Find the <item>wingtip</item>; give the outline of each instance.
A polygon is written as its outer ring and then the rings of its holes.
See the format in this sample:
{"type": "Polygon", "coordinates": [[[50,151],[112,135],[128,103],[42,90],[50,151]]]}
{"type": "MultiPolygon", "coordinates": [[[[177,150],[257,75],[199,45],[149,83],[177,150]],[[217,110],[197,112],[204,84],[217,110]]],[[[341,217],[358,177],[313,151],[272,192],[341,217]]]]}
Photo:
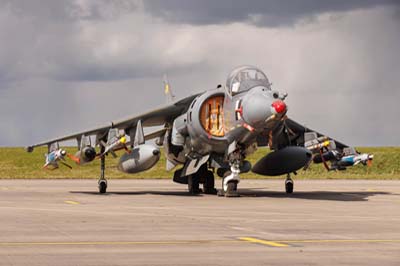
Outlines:
{"type": "Polygon", "coordinates": [[[26,151],[30,153],[33,152],[34,148],[33,146],[27,146],[25,149],[26,151]]]}

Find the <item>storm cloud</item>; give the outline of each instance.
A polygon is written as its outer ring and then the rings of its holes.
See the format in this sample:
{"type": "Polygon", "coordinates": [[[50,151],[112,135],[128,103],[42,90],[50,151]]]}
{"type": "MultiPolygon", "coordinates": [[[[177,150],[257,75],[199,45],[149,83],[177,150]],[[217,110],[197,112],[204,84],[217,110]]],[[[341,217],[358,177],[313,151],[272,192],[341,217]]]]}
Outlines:
{"type": "Polygon", "coordinates": [[[301,19],[309,20],[322,13],[333,13],[359,9],[372,8],[377,6],[396,5],[397,1],[393,0],[384,0],[380,1],[374,0],[323,1],[317,0],[284,1],[278,0],[271,0],[267,1],[261,0],[242,1],[230,0],[222,0],[218,1],[208,0],[201,1],[161,0],[149,0],[144,2],[145,9],[152,14],[164,18],[169,21],[177,23],[183,23],[204,25],[217,24],[226,24],[240,22],[251,23],[260,26],[264,26],[271,27],[293,25],[301,19]]]}
{"type": "Polygon", "coordinates": [[[116,119],[143,112],[165,103],[162,87],[162,77],[167,72],[175,95],[182,97],[223,84],[230,70],[236,66],[246,64],[256,65],[263,69],[272,81],[274,89],[288,92],[289,115],[298,121],[352,145],[399,145],[400,127],[397,122],[400,111],[396,101],[400,96],[399,90],[400,56],[397,49],[400,45],[400,19],[399,5],[394,1],[154,1],[132,1],[124,0],[102,1],[87,0],[65,1],[4,1],[0,2],[0,96],[0,145],[24,145],[103,124],[116,119]]]}

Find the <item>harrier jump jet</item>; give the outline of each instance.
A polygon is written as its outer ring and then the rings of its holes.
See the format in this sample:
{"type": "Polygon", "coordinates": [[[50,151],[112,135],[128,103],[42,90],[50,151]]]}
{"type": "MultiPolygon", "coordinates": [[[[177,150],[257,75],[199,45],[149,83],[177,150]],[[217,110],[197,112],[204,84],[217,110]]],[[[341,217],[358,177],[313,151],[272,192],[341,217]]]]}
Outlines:
{"type": "MultiPolygon", "coordinates": [[[[324,164],[328,170],[341,170],[355,163],[343,163],[351,160],[347,158],[359,158],[364,165],[372,159],[372,155],[361,155],[344,144],[305,127],[287,117],[288,108],[284,101],[287,95],[272,89],[267,76],[258,68],[251,66],[241,66],[232,71],[224,86],[219,85],[214,89],[190,96],[161,108],[123,120],[113,122],[101,127],[46,141],[27,147],[28,152],[32,152],[35,147],[76,139],[79,152],[73,157],[78,164],[88,163],[99,157],[101,161],[101,172],[98,184],[100,193],[106,193],[107,183],[105,176],[105,154],[111,153],[115,157],[115,150],[126,150],[119,160],[118,170],[128,173],[135,173],[147,170],[154,166],[160,158],[160,150],[158,146],[163,146],[166,157],[166,171],[174,170],[173,181],[179,183],[188,185],[189,193],[201,193],[200,184],[203,184],[203,193],[216,194],[214,172],[223,178],[220,194],[229,197],[238,195],[237,189],[241,174],[250,171],[263,175],[286,175],[285,188],[287,193],[293,193],[293,181],[290,175],[303,167],[307,168],[311,162],[324,164]],[[261,146],[268,146],[272,151],[253,166],[245,158],[261,146]],[[144,135],[143,127],[163,126],[159,131],[144,135]],[[156,138],[155,146],[145,141],[156,138]],[[95,144],[91,145],[90,136],[96,137],[95,144]],[[97,153],[95,146],[101,147],[97,153]]],[[[170,93],[170,86],[166,82],[166,92],[170,93]]]]}

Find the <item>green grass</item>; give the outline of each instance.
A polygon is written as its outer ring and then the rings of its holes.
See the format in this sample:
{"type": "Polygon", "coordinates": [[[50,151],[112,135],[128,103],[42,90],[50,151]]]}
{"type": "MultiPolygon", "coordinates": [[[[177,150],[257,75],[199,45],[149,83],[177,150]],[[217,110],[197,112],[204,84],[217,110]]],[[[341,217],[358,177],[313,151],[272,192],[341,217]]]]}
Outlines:
{"type": "MultiPolygon", "coordinates": [[[[22,148],[8,148],[4,147],[0,149],[0,178],[6,179],[45,178],[75,178],[79,179],[88,178],[98,178],[100,165],[100,161],[96,160],[89,164],[81,166],[77,166],[71,161],[68,163],[74,167],[71,170],[61,165],[59,169],[52,171],[43,169],[45,148],[38,148],[32,153],[28,153],[22,148]]],[[[295,178],[298,179],[400,179],[400,147],[372,147],[368,148],[358,148],[362,152],[371,153],[375,155],[374,161],[372,167],[365,167],[361,165],[355,166],[345,171],[335,172],[327,172],[322,165],[312,165],[310,169],[306,171],[300,170],[295,178]]],[[[115,178],[125,179],[132,178],[136,179],[149,178],[171,178],[174,172],[165,172],[165,159],[163,155],[157,165],[148,171],[137,174],[126,174],[119,171],[116,168],[118,160],[108,156],[106,163],[107,168],[106,173],[107,178],[115,178]]],[[[269,151],[265,148],[260,148],[257,152],[248,158],[253,164],[269,151]]],[[[240,175],[244,178],[283,178],[281,177],[265,177],[250,173],[240,175]]],[[[74,153],[77,148],[67,147],[67,151],[74,153]]]]}

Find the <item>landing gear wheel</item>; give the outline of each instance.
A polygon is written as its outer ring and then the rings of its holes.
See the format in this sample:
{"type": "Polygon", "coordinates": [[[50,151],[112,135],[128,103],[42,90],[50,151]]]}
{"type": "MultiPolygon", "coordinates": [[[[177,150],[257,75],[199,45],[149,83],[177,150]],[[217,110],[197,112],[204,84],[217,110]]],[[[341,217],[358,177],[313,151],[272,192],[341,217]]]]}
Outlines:
{"type": "MultiPolygon", "coordinates": [[[[103,156],[101,157],[100,170],[100,178],[98,182],[99,193],[103,194],[106,193],[107,187],[107,181],[105,178],[105,156],[103,156]]],[[[105,147],[101,145],[100,152],[102,155],[105,151],[105,147]]]]}
{"type": "Polygon", "coordinates": [[[285,181],[285,190],[287,194],[289,194],[293,193],[294,186],[294,182],[293,181],[290,177],[290,175],[288,175],[287,179],[285,181]]]}
{"type": "Polygon", "coordinates": [[[215,180],[214,175],[212,171],[207,171],[205,175],[205,181],[204,179],[203,189],[205,194],[217,194],[217,190],[215,188],[215,180]]]}
{"type": "Polygon", "coordinates": [[[217,195],[221,197],[223,196],[228,197],[238,197],[240,196],[237,191],[237,186],[238,182],[236,181],[232,181],[228,182],[227,187],[227,191],[224,191],[224,179],[229,176],[232,172],[228,170],[228,171],[225,172],[222,181],[222,189],[218,191],[218,193],[217,195]]]}
{"type": "Polygon", "coordinates": [[[98,184],[99,192],[99,193],[103,194],[106,193],[107,187],[107,182],[104,178],[103,180],[99,180],[98,184]]]}
{"type": "Polygon", "coordinates": [[[201,191],[199,187],[199,177],[197,175],[193,174],[188,176],[188,190],[190,194],[199,194],[201,191]]]}
{"type": "Polygon", "coordinates": [[[231,173],[231,171],[227,170],[223,173],[222,180],[221,180],[222,182],[221,187],[223,187],[219,190],[218,191],[217,195],[220,197],[221,197],[225,196],[226,192],[225,194],[224,187],[224,181],[225,177],[229,176],[231,173]]]}
{"type": "Polygon", "coordinates": [[[225,197],[238,197],[240,196],[238,192],[237,191],[237,182],[235,181],[230,181],[229,183],[228,181],[227,187],[227,191],[225,193],[225,197]]]}

